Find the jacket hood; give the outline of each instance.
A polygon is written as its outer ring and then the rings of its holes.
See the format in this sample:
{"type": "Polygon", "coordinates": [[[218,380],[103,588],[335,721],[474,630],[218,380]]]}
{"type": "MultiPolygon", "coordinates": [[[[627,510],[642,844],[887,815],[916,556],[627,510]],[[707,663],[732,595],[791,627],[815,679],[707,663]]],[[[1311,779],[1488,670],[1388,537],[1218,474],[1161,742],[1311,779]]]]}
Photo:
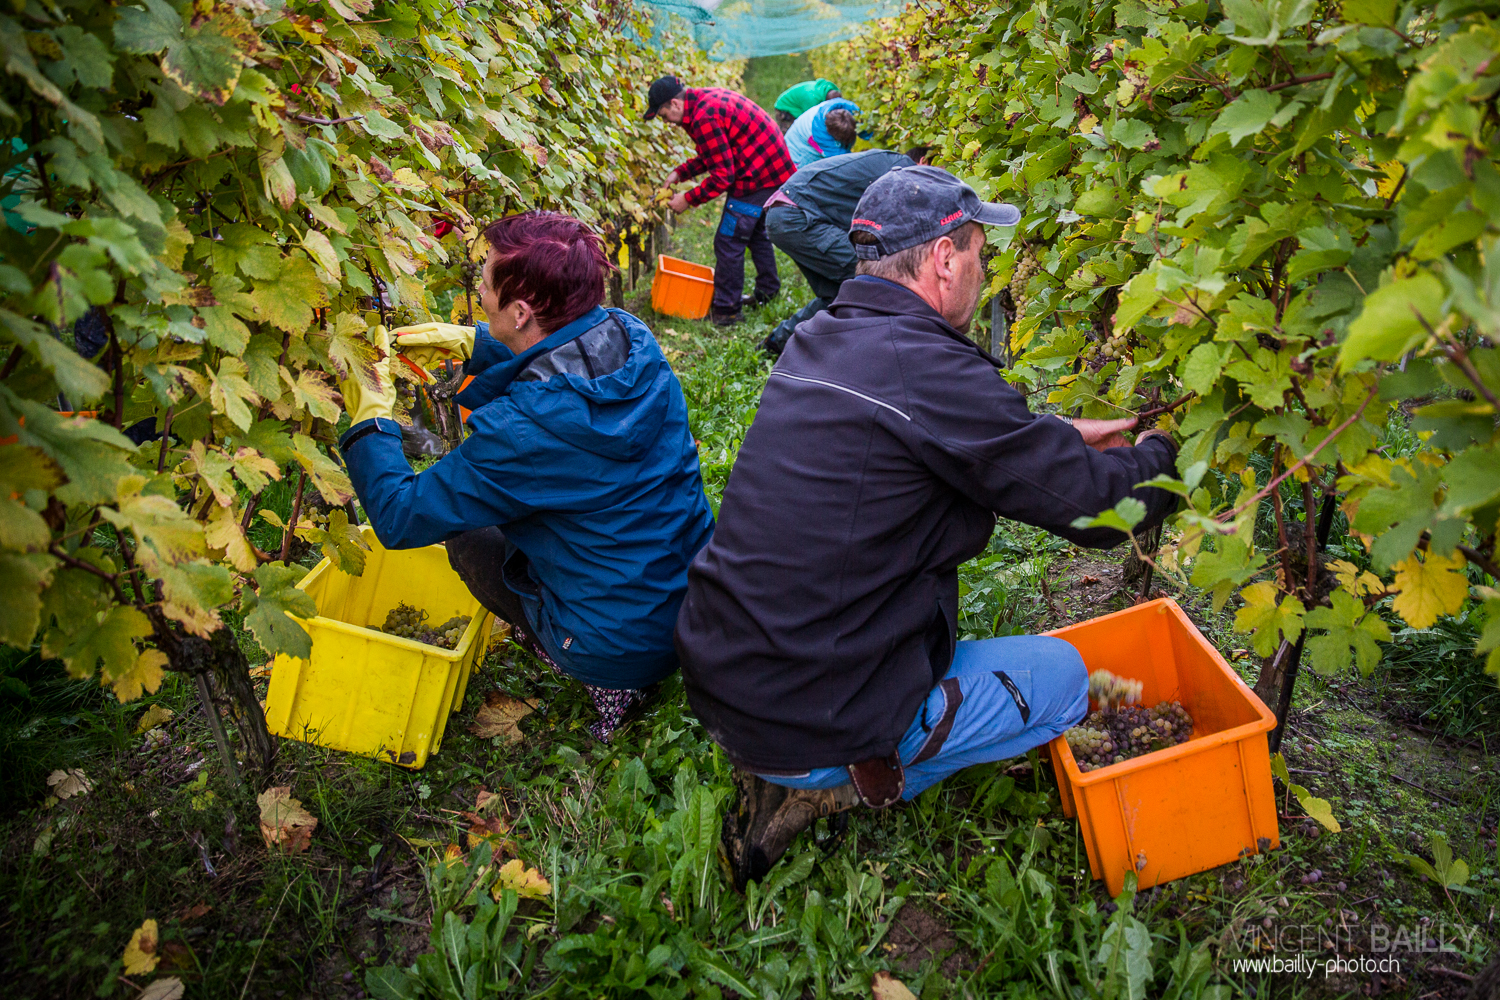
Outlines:
{"type": "Polygon", "coordinates": [[[518,355],[489,335],[488,323],[477,323],[474,354],[465,367],[473,381],[455,398],[483,423],[485,409],[505,396],[542,429],[573,446],[611,460],[636,460],[646,453],[661,431],[668,414],[669,394],[659,391],[673,376],[658,345],[644,322],[622,310],[597,307],[518,355]],[[623,364],[616,370],[593,379],[563,371],[543,380],[517,381],[517,376],[534,363],[605,322],[616,322],[627,334],[630,349],[623,364]]]}

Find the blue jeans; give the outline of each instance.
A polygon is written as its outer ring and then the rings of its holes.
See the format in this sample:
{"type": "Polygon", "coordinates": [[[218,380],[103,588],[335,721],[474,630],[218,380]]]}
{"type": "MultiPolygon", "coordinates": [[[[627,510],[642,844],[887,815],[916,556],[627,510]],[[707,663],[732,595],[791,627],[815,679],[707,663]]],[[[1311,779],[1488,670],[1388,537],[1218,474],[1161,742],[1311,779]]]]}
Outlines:
{"type": "MultiPolygon", "coordinates": [[[[1087,670],[1077,650],[1064,640],[1045,636],[1016,636],[959,642],[950,669],[932,690],[900,742],[899,751],[905,771],[904,799],[908,800],[964,767],[1019,756],[1055,737],[1082,720],[1088,711],[1087,670]]],[[[799,789],[830,789],[851,781],[846,767],[825,767],[795,777],[763,775],[768,782],[799,789]]]]}

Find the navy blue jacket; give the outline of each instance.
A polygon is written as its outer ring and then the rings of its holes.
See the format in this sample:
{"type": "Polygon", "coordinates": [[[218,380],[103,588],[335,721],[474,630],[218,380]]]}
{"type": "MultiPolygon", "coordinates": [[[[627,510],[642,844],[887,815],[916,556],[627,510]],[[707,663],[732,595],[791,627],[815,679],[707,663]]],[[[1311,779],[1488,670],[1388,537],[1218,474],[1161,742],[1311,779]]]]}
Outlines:
{"type": "Polygon", "coordinates": [[[569,674],[594,685],[638,689],[677,669],[671,632],[686,588],[686,568],[712,532],[713,518],[704,494],[682,389],[646,325],[625,311],[597,308],[517,356],[478,324],[473,355],[465,367],[474,380],[457,398],[468,409],[470,434],[461,446],[418,475],[413,473],[401,449],[400,427],[393,420],[376,419],[352,427],[340,441],[354,486],[381,543],[396,550],[441,542],[473,529],[496,525],[527,558],[529,581],[540,601],[539,639],[569,674]]]}
{"type": "Polygon", "coordinates": [[[1137,446],[1096,451],[1064,420],[1029,412],[1025,399],[996,372],[999,363],[950,326],[914,292],[875,277],[846,280],[830,309],[801,324],[773,370],[724,490],[715,535],[693,563],[676,633],[688,701],[710,734],[737,764],[762,772],[794,772],[853,764],[892,753],[924,700],[952,664],[958,608],[957,566],[985,550],[999,515],[1043,528],[1087,547],[1109,547],[1126,539],[1114,529],[1073,529],[1072,524],[1134,494],[1148,506],[1144,529],[1162,520],[1176,505],[1173,494],[1136,485],[1174,467],[1175,448],[1166,437],[1148,437],[1137,446]]]}

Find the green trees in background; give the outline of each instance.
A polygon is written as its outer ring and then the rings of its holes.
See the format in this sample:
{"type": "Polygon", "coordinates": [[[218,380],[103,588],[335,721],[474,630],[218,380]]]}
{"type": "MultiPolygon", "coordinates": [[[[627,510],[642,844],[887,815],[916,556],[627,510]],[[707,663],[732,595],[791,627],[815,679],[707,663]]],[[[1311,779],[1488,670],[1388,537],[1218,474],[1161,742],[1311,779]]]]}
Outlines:
{"type": "Polygon", "coordinates": [[[683,151],[679,132],[640,123],[645,83],[664,70],[712,83],[729,77],[739,66],[707,64],[687,37],[667,34],[643,46],[654,25],[626,3],[399,0],[136,0],[14,0],[0,20],[6,74],[0,80],[4,215],[0,254],[0,641],[23,648],[37,640],[76,677],[98,676],[122,701],[156,689],[165,668],[219,677],[254,732],[265,733],[237,645],[221,613],[234,608],[269,653],[307,653],[309,637],[286,613],[313,614],[287,550],[295,535],[355,573],[363,566],[363,549],[344,509],[352,490],[333,450],[343,379],[369,384],[377,354],[370,327],[427,319],[461,282],[479,224],[501,213],[535,207],[650,222],[651,187],[683,151]],[[261,551],[250,538],[262,491],[278,480],[297,483],[292,524],[263,515],[286,532],[279,550],[261,551]],[[137,448],[120,430],[149,417],[167,436],[137,448]],[[316,493],[329,513],[316,519],[295,514],[316,493]],[[75,353],[75,338],[104,344],[96,358],[75,353]]]}
{"type": "MultiPolygon", "coordinates": [[[[1021,270],[1025,287],[1004,292],[1003,304],[1021,306],[1008,333],[1019,358],[1008,378],[1064,410],[1105,418],[1139,411],[1181,437],[1178,480],[1158,484],[1185,497],[1172,542],[1154,560],[1162,572],[1212,591],[1218,606],[1238,592],[1245,602],[1235,620],[1264,657],[1305,636],[1311,663],[1320,670],[1373,669],[1391,632],[1374,610],[1383,601],[1415,629],[1483,600],[1488,621],[1478,641],[1492,671],[1500,671],[1500,591],[1471,583],[1500,576],[1494,536],[1500,509],[1497,398],[1500,394],[1500,204],[1496,96],[1500,86],[1500,3],[1278,0],[1043,0],[1021,4],[948,0],[935,11],[923,4],[820,56],[818,69],[868,109],[891,144],[938,141],[944,163],[989,196],[1018,202],[1026,213],[1014,239],[991,263],[995,295],[1021,270]],[[1368,566],[1312,559],[1315,513],[1326,497],[1337,497],[1368,554],[1368,566]],[[1418,440],[1409,455],[1380,447],[1381,434],[1399,401],[1418,440]],[[1257,544],[1253,530],[1263,502],[1274,507],[1273,543],[1257,544]],[[1283,508],[1301,492],[1302,524],[1283,508]],[[1271,472],[1257,480],[1251,458],[1271,472]]],[[[1138,523],[1140,509],[1129,500],[1104,518],[1121,527],[1138,523]]]]}

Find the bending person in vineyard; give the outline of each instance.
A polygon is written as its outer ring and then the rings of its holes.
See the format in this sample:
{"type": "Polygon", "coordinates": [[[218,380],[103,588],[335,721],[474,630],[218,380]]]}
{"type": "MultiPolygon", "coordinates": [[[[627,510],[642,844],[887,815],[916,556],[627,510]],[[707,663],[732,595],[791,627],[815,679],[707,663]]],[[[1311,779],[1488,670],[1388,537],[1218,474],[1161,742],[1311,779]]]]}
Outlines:
{"type": "Polygon", "coordinates": [[[381,543],[396,550],[446,542],[451,563],[484,606],[517,629],[517,639],[555,667],[586,684],[600,713],[590,732],[606,741],[645,688],[678,668],[671,632],[685,589],[687,565],[709,537],[712,525],[681,387],[647,327],[629,312],[602,308],[607,265],[601,240],[579,220],[551,212],[532,212],[496,221],[484,231],[491,250],[482,268],[481,304],[488,321],[473,328],[434,323],[396,331],[395,349],[418,368],[436,368],[444,357],[462,359],[473,381],[456,399],[471,411],[467,440],[421,474],[413,473],[401,449],[400,426],[391,417],[395,394],[386,371],[380,394],[346,383],[346,403],[355,422],[340,442],[354,486],[381,543]]]}
{"type": "Polygon", "coordinates": [[[767,231],[772,243],[798,265],[815,297],[800,310],[780,323],[760,346],[774,357],[779,356],[798,325],[824,309],[835,299],[843,282],[854,276],[857,260],[848,236],[856,204],[871,183],[894,167],[927,164],[928,147],[918,145],[902,153],[877,149],[836,156],[804,166],[766,202],[767,231]]]}
{"type": "Polygon", "coordinates": [[[801,115],[787,131],[785,137],[789,153],[795,165],[800,168],[826,158],[851,153],[858,137],[856,119],[860,109],[854,102],[837,98],[818,105],[801,115]]]}
{"type": "Polygon", "coordinates": [[[1087,710],[1087,676],[1079,654],[1060,638],[1024,636],[957,642],[958,566],[986,550],[999,515],[1042,528],[1089,547],[1110,547],[1126,539],[1116,530],[1072,527],[1132,495],[1147,505],[1143,527],[1159,523],[1175,505],[1173,494],[1136,485],[1173,469],[1176,447],[1163,431],[1146,431],[1129,447],[1122,436],[1135,420],[1069,420],[1029,412],[1025,399],[997,373],[998,362],[966,337],[984,281],[982,225],[1016,225],[1020,214],[1011,206],[982,203],[972,189],[937,167],[897,167],[871,184],[855,209],[852,233],[860,273],[844,285],[830,308],[802,325],[773,370],[726,487],[714,537],[693,563],[676,633],[689,703],[734,765],[739,798],[724,820],[723,847],[737,885],[762,877],[814,819],[865,804],[878,808],[913,796],[964,766],[1021,755],[1081,721],[1087,710]]]}
{"type": "Polygon", "coordinates": [[[807,110],[825,101],[837,99],[842,96],[840,89],[833,82],[823,78],[801,82],[788,88],[779,95],[773,106],[776,121],[784,132],[807,110]]]}
{"type": "Polygon", "coordinates": [[[651,85],[646,120],[659,116],[685,130],[694,140],[698,155],[670,172],[665,181],[667,188],[706,173],[707,177],[693,189],[672,195],[669,205],[678,214],[726,194],[724,211],[713,242],[716,260],[710,318],[717,327],[741,323],[743,306],[759,306],[773,299],[781,289],[774,248],[767,237],[763,206],[774,191],[796,171],[781,133],[765,111],[747,97],[722,88],[687,88],[675,77],[661,77],[651,85]],[[748,248],[756,269],[755,289],[752,295],[744,295],[744,256],[748,248]]]}

